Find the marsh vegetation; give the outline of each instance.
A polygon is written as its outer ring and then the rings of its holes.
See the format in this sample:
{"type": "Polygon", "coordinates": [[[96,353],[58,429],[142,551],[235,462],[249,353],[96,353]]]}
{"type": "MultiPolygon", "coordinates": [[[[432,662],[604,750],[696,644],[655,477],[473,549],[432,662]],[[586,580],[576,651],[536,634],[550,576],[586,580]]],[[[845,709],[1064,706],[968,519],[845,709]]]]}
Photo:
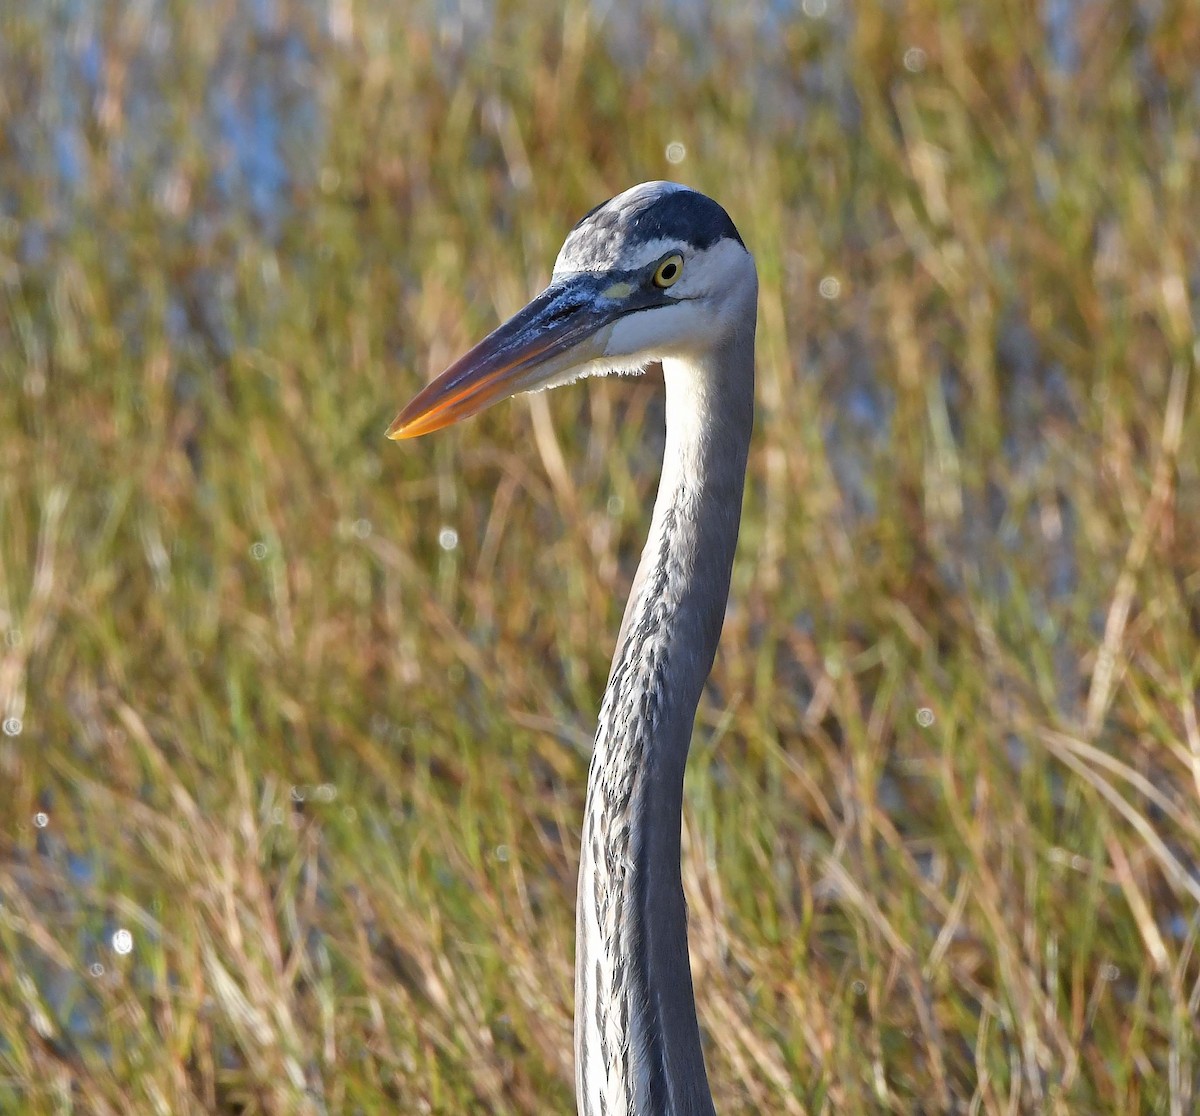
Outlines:
{"type": "Polygon", "coordinates": [[[757,257],[761,280],[757,425],[731,607],[689,761],[684,843],[693,966],[719,1112],[1191,1113],[1197,1100],[1200,981],[1200,419],[1196,322],[1200,251],[1200,11],[1195,4],[942,3],[644,6],[623,15],[598,5],[403,5],[362,0],[200,5],[10,4],[0,16],[0,1043],[0,1111],[27,1113],[537,1113],[570,1111],[573,901],[590,738],[620,613],[649,515],[661,449],[661,387],[649,376],[520,400],[410,446],[382,439],[399,404],[544,282],[563,234],[592,205],[640,179],[677,177],[721,200],[757,257]]]}

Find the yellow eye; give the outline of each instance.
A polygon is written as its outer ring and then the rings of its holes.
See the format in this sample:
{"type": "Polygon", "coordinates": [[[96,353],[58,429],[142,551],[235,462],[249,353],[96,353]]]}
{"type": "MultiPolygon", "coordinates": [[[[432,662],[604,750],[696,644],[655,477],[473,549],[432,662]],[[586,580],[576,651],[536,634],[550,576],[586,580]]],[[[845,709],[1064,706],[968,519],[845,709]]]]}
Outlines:
{"type": "Polygon", "coordinates": [[[653,284],[662,290],[670,287],[681,277],[683,266],[683,257],[676,254],[668,257],[659,264],[653,276],[653,284]]]}

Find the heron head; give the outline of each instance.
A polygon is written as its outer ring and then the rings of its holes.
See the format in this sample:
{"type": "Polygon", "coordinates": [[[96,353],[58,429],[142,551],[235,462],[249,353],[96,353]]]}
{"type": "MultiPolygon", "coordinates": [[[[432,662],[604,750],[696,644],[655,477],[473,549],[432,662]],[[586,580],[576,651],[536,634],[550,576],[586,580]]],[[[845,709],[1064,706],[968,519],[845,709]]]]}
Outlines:
{"type": "Polygon", "coordinates": [[[557,386],[584,376],[639,372],[655,361],[692,358],[717,348],[740,329],[753,328],[757,280],[753,261],[726,210],[705,195],[675,183],[651,182],[635,186],[590,211],[571,232],[562,246],[548,287],[422,390],[397,417],[387,432],[390,438],[412,438],[461,420],[512,394],[557,386]]]}

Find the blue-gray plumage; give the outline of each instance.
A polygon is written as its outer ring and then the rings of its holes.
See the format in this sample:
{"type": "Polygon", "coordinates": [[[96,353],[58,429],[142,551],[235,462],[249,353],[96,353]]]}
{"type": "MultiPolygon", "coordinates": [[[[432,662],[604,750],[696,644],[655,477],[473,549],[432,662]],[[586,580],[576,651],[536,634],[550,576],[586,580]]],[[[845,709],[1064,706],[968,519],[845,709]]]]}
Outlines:
{"type": "Polygon", "coordinates": [[[711,1116],[713,1107],[704,1064],[689,964],[680,859],[683,776],[696,709],[720,639],[738,530],[753,411],[757,278],[753,261],[726,211],[706,196],[673,183],[654,182],[636,186],[591,211],[567,236],[548,288],[422,391],[394,421],[388,436],[405,438],[437,429],[516,392],[552,387],[583,376],[640,371],[653,361],[662,363],[667,397],[666,450],[649,535],[626,608],[602,705],[589,777],[577,905],[576,994],[576,1090],[579,1113],[589,1116],[711,1116]]]}

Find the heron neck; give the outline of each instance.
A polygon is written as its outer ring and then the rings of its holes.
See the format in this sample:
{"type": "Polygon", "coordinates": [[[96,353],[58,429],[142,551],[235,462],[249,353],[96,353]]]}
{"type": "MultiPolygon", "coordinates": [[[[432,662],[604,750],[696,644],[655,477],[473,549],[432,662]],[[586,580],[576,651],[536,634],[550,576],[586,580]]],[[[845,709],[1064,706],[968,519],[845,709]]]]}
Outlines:
{"type": "Polygon", "coordinates": [[[577,1093],[580,1113],[608,1112],[611,1116],[696,1116],[714,1113],[702,1053],[689,961],[680,860],[683,778],[696,709],[715,654],[723,622],[738,531],[753,409],[753,327],[701,363],[664,362],[667,424],[666,453],[650,531],[626,611],[603,704],[590,773],[581,860],[576,971],[577,1093]]]}

